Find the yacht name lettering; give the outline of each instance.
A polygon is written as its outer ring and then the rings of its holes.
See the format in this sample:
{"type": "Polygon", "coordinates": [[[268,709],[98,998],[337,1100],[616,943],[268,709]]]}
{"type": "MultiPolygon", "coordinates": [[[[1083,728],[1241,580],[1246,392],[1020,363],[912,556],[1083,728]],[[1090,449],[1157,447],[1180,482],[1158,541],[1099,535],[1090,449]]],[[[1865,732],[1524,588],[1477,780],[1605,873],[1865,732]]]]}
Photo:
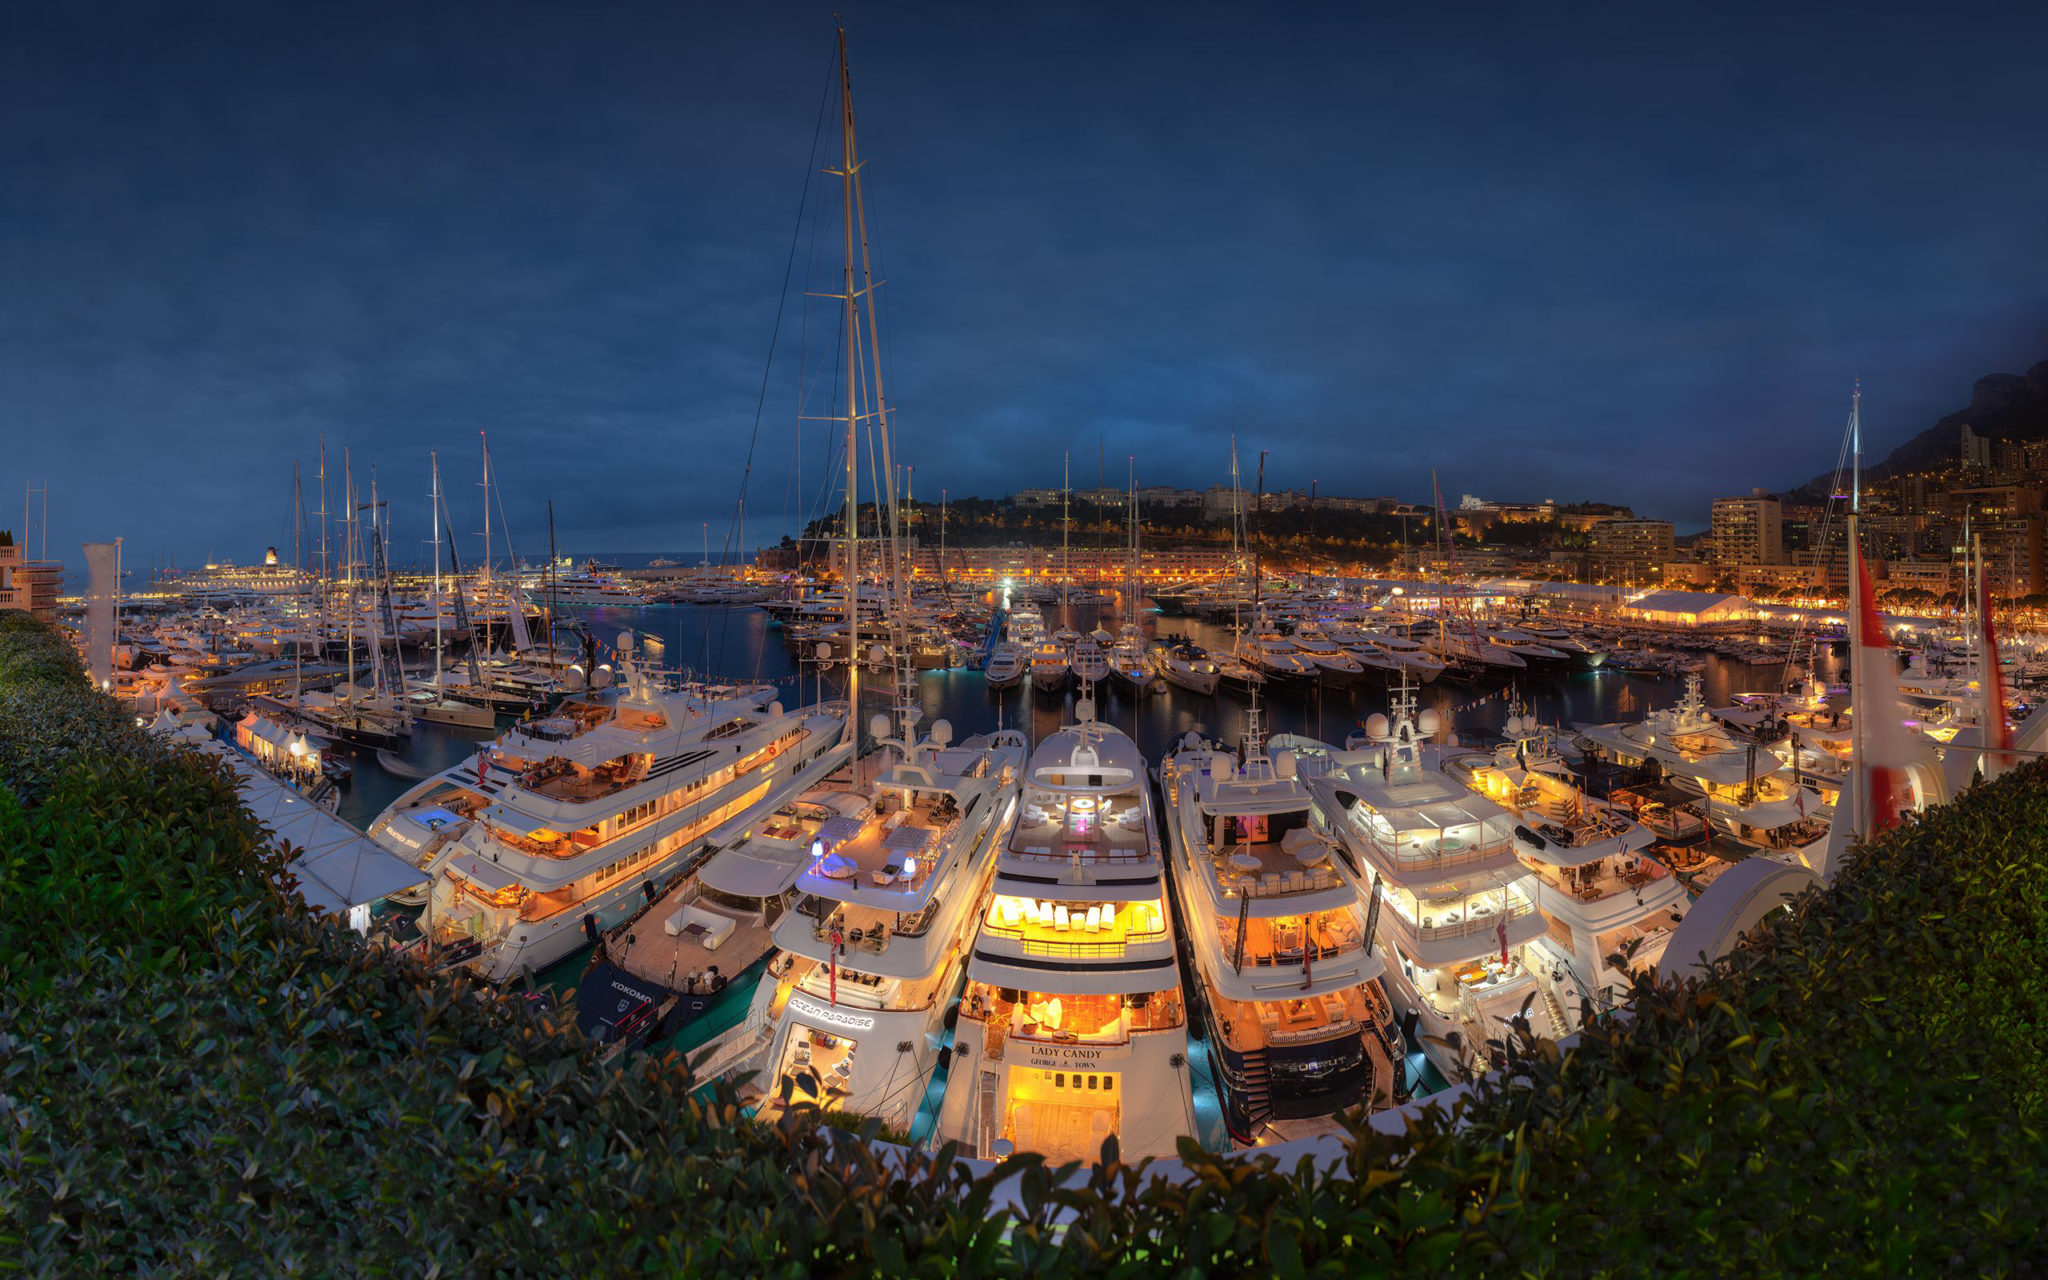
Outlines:
{"type": "Polygon", "coordinates": [[[1101,1061],[1106,1051],[1099,1048],[1074,1048],[1041,1046],[1031,1048],[1030,1055],[1034,1063],[1061,1065],[1076,1063],[1089,1063],[1101,1061]]]}

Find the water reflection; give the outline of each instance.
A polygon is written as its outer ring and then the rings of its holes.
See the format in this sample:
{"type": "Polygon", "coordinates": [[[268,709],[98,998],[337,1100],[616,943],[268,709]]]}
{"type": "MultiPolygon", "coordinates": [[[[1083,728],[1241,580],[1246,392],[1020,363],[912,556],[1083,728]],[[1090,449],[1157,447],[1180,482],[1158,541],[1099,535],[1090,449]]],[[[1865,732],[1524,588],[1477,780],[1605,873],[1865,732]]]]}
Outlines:
{"type": "MultiPolygon", "coordinates": [[[[584,610],[586,624],[608,645],[630,630],[663,665],[728,680],[776,682],[792,706],[840,694],[844,683],[834,674],[820,684],[815,664],[801,663],[779,629],[758,609],[661,604],[639,609],[584,610]]],[[[1674,704],[1683,692],[1682,680],[1599,671],[1522,673],[1513,684],[1436,682],[1420,690],[1419,705],[1437,709],[1467,741],[1498,734],[1516,692],[1543,723],[1556,725],[1638,718],[1650,710],[1674,704]]],[[[1035,743],[1070,718],[1078,690],[1071,687],[1057,701],[1020,684],[1006,691],[991,690],[978,671],[920,672],[915,695],[926,725],[941,717],[951,722],[956,739],[1001,727],[1024,728],[1035,743]]],[[[1138,696],[1112,682],[1096,691],[1098,717],[1132,734],[1150,761],[1189,731],[1234,741],[1243,733],[1247,703],[1243,694],[1224,689],[1206,697],[1160,683],[1138,696]]],[[[1389,694],[1377,681],[1365,680],[1345,690],[1312,685],[1276,688],[1261,698],[1268,731],[1303,734],[1339,745],[1372,714],[1386,711],[1389,694]]],[[[1783,682],[1780,666],[1743,664],[1706,654],[1705,692],[1709,705],[1725,705],[1735,693],[1774,689],[1783,682]]],[[[358,763],[356,784],[342,801],[341,816],[364,826],[408,785],[367,760],[358,763]]],[[[472,755],[485,735],[421,725],[410,753],[416,762],[439,770],[472,755]]],[[[1193,619],[1147,615],[1146,626],[1160,633],[1177,632],[1216,650],[1230,647],[1230,630],[1193,619]]],[[[1114,607],[1072,606],[1063,618],[1058,604],[1043,606],[1048,626],[1115,629],[1120,619],[1114,607]]],[[[890,704],[885,680],[863,678],[863,720],[890,704]]],[[[1842,680],[1841,658],[1823,649],[1823,676],[1842,680]]]]}

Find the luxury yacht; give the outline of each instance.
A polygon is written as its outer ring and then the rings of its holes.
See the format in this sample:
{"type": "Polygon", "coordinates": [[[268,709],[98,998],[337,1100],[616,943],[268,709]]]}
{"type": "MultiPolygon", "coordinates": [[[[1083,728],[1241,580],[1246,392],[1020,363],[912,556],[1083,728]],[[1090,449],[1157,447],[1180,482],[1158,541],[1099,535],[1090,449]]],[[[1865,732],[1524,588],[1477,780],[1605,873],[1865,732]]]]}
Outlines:
{"type": "Polygon", "coordinates": [[[1017,644],[1006,641],[993,645],[984,671],[990,689],[1007,689],[1019,683],[1026,673],[1026,665],[1022,651],[1017,644]]]}
{"type": "Polygon", "coordinates": [[[1084,689],[1100,689],[1108,679],[1111,669],[1105,649],[1093,636],[1082,636],[1071,643],[1069,662],[1073,675],[1081,684],[1084,689]]]}
{"type": "Polygon", "coordinates": [[[1290,639],[1279,634],[1262,618],[1254,634],[1244,641],[1238,652],[1238,657],[1271,680],[1304,680],[1316,678],[1321,668],[1310,656],[1301,652],[1290,639]]]}
{"type": "Polygon", "coordinates": [[[862,785],[850,793],[857,805],[836,804],[827,818],[788,823],[776,837],[802,850],[797,907],[778,922],[773,939],[781,954],[763,985],[772,1026],[762,1081],[776,1106],[786,1079],[791,1099],[881,1118],[891,1129],[908,1133],[947,1038],[945,1021],[964,980],[970,944],[993,871],[997,846],[1012,824],[1027,751],[1026,739],[1013,729],[952,744],[950,725],[938,720],[923,740],[915,738],[916,712],[899,711],[900,733],[863,759],[862,785]]]}
{"type": "Polygon", "coordinates": [[[552,577],[544,570],[521,573],[516,584],[538,600],[551,601],[556,606],[594,607],[599,606],[638,607],[648,604],[646,597],[622,585],[615,579],[600,573],[592,563],[580,571],[558,570],[552,577]]]}
{"type": "Polygon", "coordinates": [[[1070,667],[1069,651],[1067,645],[1056,639],[1049,638],[1038,641],[1028,653],[1030,681],[1034,689],[1042,694],[1057,695],[1063,692],[1068,684],[1070,667]]]}
{"type": "Polygon", "coordinates": [[[1387,965],[1384,983],[1406,1031],[1446,1077],[1455,1079],[1488,1063],[1486,1041],[1501,1038],[1526,1005],[1530,1028],[1552,1041],[1563,1034],[1564,1012],[1533,976],[1527,945],[1545,932],[1546,920],[1535,908],[1535,878],[1518,858],[1512,814],[1442,771],[1440,749],[1424,740],[1439,727],[1433,710],[1416,717],[1412,690],[1404,685],[1395,695],[1392,718],[1376,714],[1368,720],[1369,747],[1341,753],[1322,776],[1305,779],[1325,829],[1340,845],[1335,865],[1367,899],[1387,965]]]}
{"type": "Polygon", "coordinates": [[[1188,641],[1161,644],[1151,650],[1150,656],[1158,674],[1170,683],[1203,695],[1213,694],[1221,677],[1219,665],[1203,648],[1188,641]]]}
{"type": "Polygon", "coordinates": [[[1699,797],[1694,803],[1710,829],[1722,831],[1747,847],[1780,859],[1815,866],[1826,841],[1831,810],[1814,780],[1799,775],[1785,776],[1789,763],[1766,743],[1738,738],[1704,704],[1701,678],[1696,674],[1687,677],[1685,693],[1677,706],[1652,712],[1640,723],[1581,726],[1581,735],[1623,764],[1654,764],[1681,793],[1699,797]]]}
{"type": "Polygon", "coordinates": [[[774,701],[774,686],[665,688],[624,655],[618,684],[608,691],[565,702],[548,717],[521,722],[470,761],[411,787],[370,825],[369,837],[432,875],[424,924],[439,943],[472,952],[474,965],[494,982],[545,968],[655,899],[664,884],[839,763],[847,756],[844,706],[831,703],[793,712],[774,701]]]}
{"type": "Polygon", "coordinates": [[[1364,674],[1366,669],[1360,660],[1312,626],[1296,627],[1290,638],[1296,650],[1315,665],[1317,676],[1327,683],[1341,686],[1351,684],[1364,674]]]}
{"type": "Polygon", "coordinates": [[[1534,636],[1524,631],[1511,628],[1494,627],[1486,629],[1482,633],[1487,642],[1504,649],[1522,659],[1526,665],[1562,667],[1571,663],[1573,657],[1566,650],[1540,641],[1534,636]]]}
{"type": "Polygon", "coordinates": [[[1144,635],[1135,624],[1126,624],[1108,651],[1110,672],[1129,693],[1140,694],[1146,691],[1154,677],[1144,635]]]}
{"type": "Polygon", "coordinates": [[[1446,664],[1413,639],[1385,630],[1362,627],[1332,630],[1332,636],[1367,667],[1388,677],[1390,683],[1398,683],[1404,673],[1422,683],[1430,682],[1443,672],[1446,664]]]}
{"type": "Polygon", "coordinates": [[[1576,1030],[1590,1011],[1612,1008],[1630,988],[1630,971],[1655,966],[1691,899],[1684,885],[1644,851],[1656,837],[1621,807],[1586,795],[1539,726],[1516,709],[1505,722],[1507,741],[1490,753],[1452,754],[1443,765],[1450,775],[1513,813],[1520,820],[1513,830],[1522,863],[1534,874],[1536,906],[1551,928],[1526,948],[1529,959],[1549,975],[1553,995],[1569,1010],[1564,1023],[1576,1030]],[[1609,956],[1627,956],[1625,969],[1609,963],[1609,956]]]}
{"type": "Polygon", "coordinates": [[[1483,637],[1471,634],[1461,634],[1446,628],[1440,630],[1425,642],[1425,648],[1446,666],[1459,666],[1476,674],[1506,674],[1525,670],[1528,664],[1522,656],[1503,646],[1493,644],[1483,637]]]}
{"type": "Polygon", "coordinates": [[[1313,825],[1313,802],[1301,778],[1328,765],[1330,749],[1307,739],[1279,739],[1269,757],[1253,705],[1241,755],[1189,735],[1162,763],[1161,781],[1176,894],[1200,985],[1198,1007],[1215,1056],[1232,1138],[1249,1144],[1269,1124],[1323,1116],[1358,1105],[1384,1106],[1405,1095],[1391,1009],[1377,982],[1386,965],[1368,943],[1360,894],[1332,865],[1332,845],[1313,825]]]}
{"type": "Polygon", "coordinates": [[[1125,1161],[1173,1154],[1179,1138],[1195,1134],[1186,1019],[1146,762],[1129,736],[1095,719],[1092,699],[1077,704],[1076,722],[1044,738],[1029,760],[1019,814],[999,854],[992,893],[973,948],[934,1145],[953,1140],[982,1158],[1035,1150],[1054,1162],[1099,1159],[1103,1139],[1115,1135],[1125,1161]]]}

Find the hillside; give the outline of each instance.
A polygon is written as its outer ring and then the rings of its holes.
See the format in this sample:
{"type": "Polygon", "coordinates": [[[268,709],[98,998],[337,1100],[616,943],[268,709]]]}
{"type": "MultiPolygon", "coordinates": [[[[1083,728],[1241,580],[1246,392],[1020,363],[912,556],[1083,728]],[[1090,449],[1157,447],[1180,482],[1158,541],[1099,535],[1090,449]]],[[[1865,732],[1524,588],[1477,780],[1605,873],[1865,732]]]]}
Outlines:
{"type": "MultiPolygon", "coordinates": [[[[1961,428],[1968,424],[1977,435],[1995,439],[2048,440],[2048,359],[2031,366],[2024,375],[1995,373],[1976,380],[1969,406],[1940,418],[1935,424],[1898,447],[1874,465],[1866,460],[1865,479],[1881,479],[1903,473],[1935,469],[1958,460],[1961,428]]],[[[1786,495],[1825,498],[1833,479],[1832,472],[1819,475],[1786,495]]]]}

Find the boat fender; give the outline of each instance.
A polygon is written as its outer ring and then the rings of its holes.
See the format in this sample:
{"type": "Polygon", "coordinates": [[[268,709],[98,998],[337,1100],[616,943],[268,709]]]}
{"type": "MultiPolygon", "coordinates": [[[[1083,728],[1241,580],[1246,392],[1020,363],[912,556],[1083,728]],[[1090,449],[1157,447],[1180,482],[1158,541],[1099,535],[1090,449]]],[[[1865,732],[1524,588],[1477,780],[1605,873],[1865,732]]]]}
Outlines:
{"type": "Polygon", "coordinates": [[[592,913],[586,913],[583,918],[583,926],[587,939],[594,944],[599,941],[600,931],[597,916],[592,913]]]}

